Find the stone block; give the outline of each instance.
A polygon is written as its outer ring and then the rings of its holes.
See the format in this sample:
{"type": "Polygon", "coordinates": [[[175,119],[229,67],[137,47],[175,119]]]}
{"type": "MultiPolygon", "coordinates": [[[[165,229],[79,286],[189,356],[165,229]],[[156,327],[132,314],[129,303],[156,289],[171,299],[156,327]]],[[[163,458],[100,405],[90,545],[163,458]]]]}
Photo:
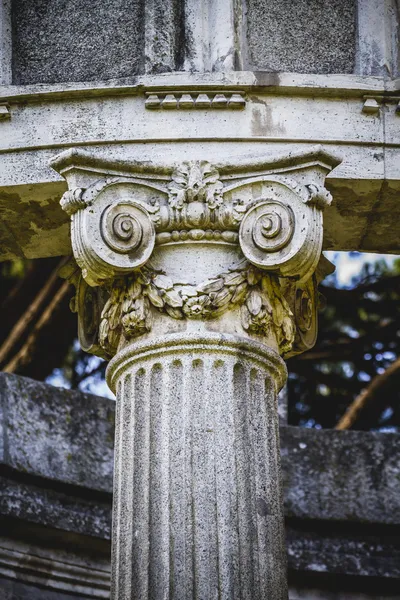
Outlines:
{"type": "Polygon", "coordinates": [[[317,430],[294,427],[281,427],[281,450],[284,481],[286,514],[291,517],[321,520],[400,525],[400,436],[396,434],[355,431],[317,430]]]}
{"type": "MultiPolygon", "coordinates": [[[[334,577],[338,599],[348,598],[345,578],[354,577],[354,590],[360,591],[366,587],[361,581],[379,577],[381,594],[389,594],[391,587],[398,585],[400,546],[400,484],[399,471],[400,439],[399,435],[374,432],[315,430],[284,426],[280,428],[282,464],[283,469],[288,559],[291,583],[299,586],[300,599],[307,596],[303,586],[334,591],[331,586],[334,577]]],[[[19,533],[24,541],[32,528],[37,532],[35,544],[55,529],[64,549],[68,540],[81,549],[91,541],[97,548],[95,555],[102,559],[108,554],[111,528],[111,502],[113,458],[114,401],[67,390],[60,390],[48,385],[13,375],[0,374],[0,531],[11,540],[19,533]],[[72,447],[70,459],[66,458],[65,450],[72,447]]],[[[332,597],[321,590],[321,598],[332,597]]],[[[33,544],[32,553],[38,553],[33,544]]]]}
{"type": "Polygon", "coordinates": [[[248,52],[250,63],[249,68],[275,72],[283,71],[303,73],[354,73],[356,43],[356,0],[279,0],[247,0],[247,36],[248,52]]]}
{"type": "Polygon", "coordinates": [[[144,24],[143,3],[139,0],[92,0],[88,3],[77,0],[34,0],[15,0],[12,5],[13,41],[13,83],[18,84],[67,82],[131,77],[144,69],[144,24]]]}
{"type": "Polygon", "coordinates": [[[12,469],[22,473],[100,491],[110,491],[112,482],[114,421],[114,402],[106,399],[57,388],[25,378],[1,374],[0,383],[0,426],[0,462],[12,469]]]}

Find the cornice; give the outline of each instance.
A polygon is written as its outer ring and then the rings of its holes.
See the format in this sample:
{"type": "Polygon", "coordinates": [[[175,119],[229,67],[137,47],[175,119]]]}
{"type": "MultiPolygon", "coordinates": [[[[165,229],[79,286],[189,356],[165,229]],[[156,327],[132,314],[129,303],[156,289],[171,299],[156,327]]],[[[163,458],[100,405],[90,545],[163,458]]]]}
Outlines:
{"type": "Polygon", "coordinates": [[[0,102],[25,103],[62,100],[67,99],[105,97],[127,95],[143,95],[150,92],[166,94],[170,91],[175,93],[192,91],[199,92],[225,93],[227,90],[233,92],[264,92],[269,94],[303,96],[360,97],[367,95],[381,95],[389,99],[393,95],[399,94],[398,79],[389,80],[383,77],[351,75],[320,75],[308,74],[237,71],[225,73],[198,73],[178,72],[159,75],[144,75],[125,79],[90,82],[76,82],[57,84],[38,84],[23,86],[0,86],[0,102]]]}

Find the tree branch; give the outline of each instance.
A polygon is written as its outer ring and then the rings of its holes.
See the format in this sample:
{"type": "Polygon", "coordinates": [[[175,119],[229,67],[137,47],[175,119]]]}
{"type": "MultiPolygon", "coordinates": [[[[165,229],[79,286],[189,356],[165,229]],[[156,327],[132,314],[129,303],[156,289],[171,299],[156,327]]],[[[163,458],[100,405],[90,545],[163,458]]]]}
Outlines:
{"type": "Polygon", "coordinates": [[[39,311],[46,298],[49,294],[58,278],[58,273],[61,266],[66,262],[64,257],[55,268],[46,282],[27,309],[21,316],[16,323],[1,346],[0,349],[0,364],[6,359],[9,353],[26,330],[28,326],[35,317],[39,311]]]}
{"type": "Polygon", "coordinates": [[[340,430],[350,429],[358,419],[362,411],[375,400],[377,392],[380,391],[390,378],[395,374],[400,373],[400,356],[381,374],[376,376],[370,383],[368,387],[363,390],[355,399],[336,425],[335,429],[340,430]]]}
{"type": "Polygon", "coordinates": [[[357,338],[351,338],[349,337],[341,342],[332,343],[317,347],[315,349],[296,356],[292,360],[291,364],[295,364],[295,362],[326,360],[343,360],[353,356],[355,351],[366,346],[376,340],[381,341],[381,336],[386,336],[388,333],[390,336],[397,331],[399,324],[395,321],[389,321],[379,326],[375,326],[366,334],[357,338]]]}
{"type": "Polygon", "coordinates": [[[32,351],[39,333],[46,324],[51,320],[52,314],[68,291],[70,285],[68,281],[65,281],[54,296],[49,304],[35,325],[31,333],[28,337],[25,343],[16,355],[8,363],[3,370],[9,373],[15,373],[19,367],[27,362],[32,351]]]}

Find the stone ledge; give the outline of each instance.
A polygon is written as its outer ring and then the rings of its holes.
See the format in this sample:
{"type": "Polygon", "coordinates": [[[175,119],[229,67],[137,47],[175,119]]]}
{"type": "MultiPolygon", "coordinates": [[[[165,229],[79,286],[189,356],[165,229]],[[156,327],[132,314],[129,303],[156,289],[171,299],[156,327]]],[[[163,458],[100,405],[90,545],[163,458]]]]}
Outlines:
{"type": "MultiPolygon", "coordinates": [[[[83,491],[112,493],[114,414],[115,404],[113,400],[61,389],[14,375],[0,374],[0,464],[23,475],[42,478],[61,486],[72,485],[83,491]]],[[[332,430],[312,430],[293,427],[281,427],[281,444],[284,479],[286,514],[291,517],[324,520],[400,525],[400,436],[396,434],[351,431],[343,432],[332,430]]]]}
{"type": "Polygon", "coordinates": [[[1,373],[0,378],[0,463],[18,472],[97,491],[112,492],[114,420],[114,401],[78,392],[68,391],[29,379],[1,373]]]}
{"type": "MultiPolygon", "coordinates": [[[[327,185],[334,198],[333,205],[326,210],[324,249],[399,253],[397,230],[394,226],[399,211],[397,199],[399,190],[399,115],[396,109],[400,94],[394,90],[385,91],[384,82],[374,77],[368,86],[362,77],[351,76],[345,83],[339,76],[332,79],[276,74],[252,74],[248,81],[259,81],[259,86],[252,87],[228,85],[226,91],[246,94],[246,106],[241,110],[146,110],[145,93],[160,94],[166,91],[186,91],[179,76],[172,89],[172,78],[154,78],[154,88],[143,86],[92,87],[90,91],[84,87],[33,86],[31,90],[0,87],[0,102],[9,100],[8,117],[0,122],[0,206],[5,215],[0,227],[1,246],[0,261],[22,256],[30,258],[71,254],[67,217],[58,204],[66,186],[48,166],[48,161],[64,149],[74,146],[89,149],[98,159],[119,157],[123,162],[156,161],[159,156],[172,163],[205,157],[212,162],[223,163],[227,156],[238,162],[247,157],[263,159],[275,154],[304,151],[312,145],[321,144],[343,156],[343,161],[327,179],[327,185]],[[374,102],[374,113],[363,113],[364,101],[374,102]],[[294,86],[302,81],[304,88],[294,86]],[[352,86],[360,87],[352,93],[352,86]]],[[[204,78],[188,78],[187,90],[202,95],[224,90],[221,81],[228,83],[233,77],[217,78],[207,86],[204,78]]]]}
{"type": "MultiPolygon", "coordinates": [[[[52,530],[63,548],[70,544],[91,555],[92,568],[95,572],[109,549],[111,525],[111,507],[114,401],[103,398],[57,388],[14,375],[0,374],[0,528],[8,536],[9,544],[15,539],[24,544],[31,529],[40,532],[35,539],[44,539],[52,530]],[[85,549],[89,544],[99,548],[99,555],[85,549]]],[[[285,490],[286,528],[289,566],[291,574],[300,574],[312,583],[312,578],[317,576],[330,577],[378,578],[382,583],[400,579],[400,483],[399,479],[400,435],[358,432],[317,431],[284,426],[280,428],[285,490]]],[[[77,568],[74,572],[74,586],[84,585],[77,568]]],[[[12,577],[28,581],[19,566],[12,577]]],[[[35,581],[40,581],[40,570],[35,570],[35,581]]],[[[91,597],[102,597],[97,590],[91,597]]]]}
{"type": "Polygon", "coordinates": [[[82,97],[138,94],[144,91],[154,92],[178,86],[184,90],[196,85],[196,89],[211,90],[225,86],[240,90],[252,91],[268,88],[268,92],[314,95],[316,91],[327,96],[340,92],[341,96],[362,96],[368,92],[378,94],[386,91],[390,94],[398,92],[398,80],[375,76],[328,74],[306,74],[282,72],[252,71],[231,71],[233,72],[195,73],[179,72],[156,75],[133,76],[129,78],[90,82],[71,82],[60,84],[41,84],[0,86],[0,99],[29,102],[35,102],[40,100],[82,97]]]}

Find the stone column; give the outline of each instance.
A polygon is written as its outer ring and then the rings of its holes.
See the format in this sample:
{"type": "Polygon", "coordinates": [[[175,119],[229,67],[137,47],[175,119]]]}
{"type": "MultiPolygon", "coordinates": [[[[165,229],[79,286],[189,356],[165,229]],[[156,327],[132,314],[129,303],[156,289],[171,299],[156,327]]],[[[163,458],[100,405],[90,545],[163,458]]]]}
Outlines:
{"type": "Polygon", "coordinates": [[[281,486],[279,468],[279,445],[276,404],[276,394],[285,377],[285,366],[276,352],[258,343],[228,334],[209,333],[201,335],[175,334],[128,346],[112,360],[108,373],[109,383],[117,393],[116,466],[113,529],[113,563],[112,598],[217,598],[282,599],[287,597],[281,486]]]}
{"type": "Polygon", "coordinates": [[[117,399],[111,596],[113,600],[214,599],[284,600],[287,596],[285,544],[280,469],[277,396],[287,377],[284,358],[309,347],[316,341],[316,281],[327,268],[320,259],[322,243],[322,207],[331,200],[323,185],[324,177],[336,159],[319,149],[297,157],[280,157],[274,162],[216,167],[205,161],[189,161],[176,167],[119,164],[95,160],[76,151],[64,153],[52,163],[66,178],[72,188],[60,202],[71,217],[72,245],[77,268],[69,274],[77,289],[74,306],[78,313],[80,340],[84,349],[111,359],[106,378],[117,399]]]}

